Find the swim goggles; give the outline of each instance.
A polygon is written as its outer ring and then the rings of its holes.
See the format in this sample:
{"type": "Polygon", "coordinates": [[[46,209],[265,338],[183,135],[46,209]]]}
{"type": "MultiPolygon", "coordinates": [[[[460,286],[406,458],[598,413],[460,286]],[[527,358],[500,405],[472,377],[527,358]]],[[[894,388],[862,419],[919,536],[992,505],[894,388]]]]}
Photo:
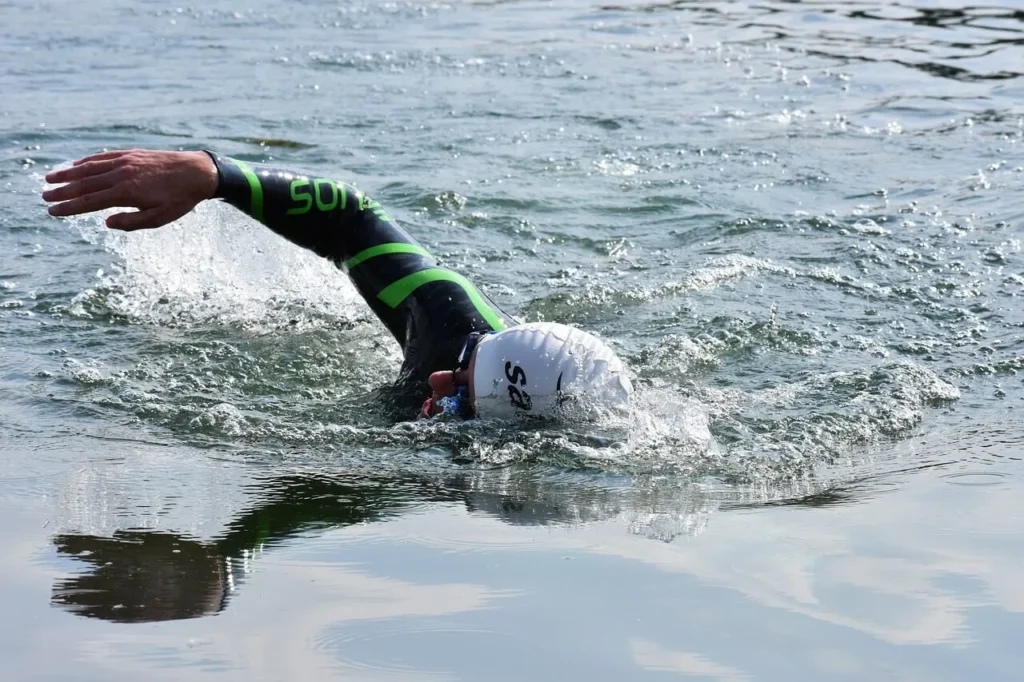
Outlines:
{"type": "Polygon", "coordinates": [[[468,371],[473,353],[481,339],[487,335],[496,334],[496,331],[489,331],[485,332],[479,331],[469,333],[462,348],[457,357],[455,371],[468,371]]]}
{"type": "MultiPolygon", "coordinates": [[[[469,401],[468,386],[457,386],[454,395],[442,398],[436,402],[442,409],[442,414],[457,416],[465,419],[469,419],[475,416],[473,408],[469,401]]],[[[453,373],[457,371],[468,371],[474,350],[482,338],[488,335],[498,333],[494,331],[483,332],[478,331],[470,333],[458,355],[453,373]]]]}

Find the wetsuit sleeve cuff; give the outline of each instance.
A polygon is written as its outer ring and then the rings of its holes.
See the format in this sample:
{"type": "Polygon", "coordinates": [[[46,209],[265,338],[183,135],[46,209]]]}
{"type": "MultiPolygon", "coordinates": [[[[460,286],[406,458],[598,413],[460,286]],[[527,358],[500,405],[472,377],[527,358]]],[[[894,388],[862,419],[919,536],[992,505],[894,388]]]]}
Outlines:
{"type": "Polygon", "coordinates": [[[218,180],[217,188],[213,196],[214,199],[223,199],[238,207],[249,206],[252,189],[250,179],[246,177],[241,167],[230,158],[221,156],[209,150],[203,150],[213,161],[217,170],[218,180]]]}
{"type": "Polygon", "coordinates": [[[212,198],[222,198],[220,191],[223,184],[223,174],[221,168],[220,160],[217,154],[209,150],[202,150],[210,157],[213,162],[217,172],[217,187],[212,198]]]}

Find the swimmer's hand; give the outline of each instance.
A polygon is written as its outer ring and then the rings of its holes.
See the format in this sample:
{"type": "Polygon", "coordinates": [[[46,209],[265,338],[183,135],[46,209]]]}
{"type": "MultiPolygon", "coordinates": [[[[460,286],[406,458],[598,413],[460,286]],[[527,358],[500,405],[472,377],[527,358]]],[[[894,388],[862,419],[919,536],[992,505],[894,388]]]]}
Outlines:
{"type": "Polygon", "coordinates": [[[161,227],[187,214],[199,203],[214,196],[218,185],[217,169],[210,156],[203,152],[181,152],[150,150],[122,150],[94,154],[75,161],[72,167],[51,172],[46,177],[46,182],[64,185],[43,192],[42,197],[47,202],[59,202],[49,207],[48,212],[54,216],[72,216],[117,207],[136,208],[138,212],[121,212],[108,217],[105,224],[110,228],[128,231],[161,227]]]}

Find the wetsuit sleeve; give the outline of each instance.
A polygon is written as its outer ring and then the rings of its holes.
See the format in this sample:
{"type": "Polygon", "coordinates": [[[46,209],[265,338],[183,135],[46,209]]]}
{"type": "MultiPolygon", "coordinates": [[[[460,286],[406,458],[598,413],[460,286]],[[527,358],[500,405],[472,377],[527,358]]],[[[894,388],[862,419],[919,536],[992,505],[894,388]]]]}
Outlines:
{"type": "MultiPolygon", "coordinates": [[[[348,184],[331,178],[312,176],[298,172],[247,163],[208,152],[216,164],[219,182],[215,198],[222,199],[246,213],[289,241],[342,265],[363,249],[367,228],[379,235],[383,226],[394,227],[389,232],[398,230],[379,204],[348,184]]],[[[393,237],[404,244],[416,244],[402,231],[393,237]]]]}
{"type": "Polygon", "coordinates": [[[398,383],[419,382],[419,390],[424,390],[429,372],[451,368],[468,333],[502,329],[513,321],[462,275],[437,263],[436,259],[388,216],[380,204],[348,184],[328,177],[317,177],[259,164],[250,164],[208,152],[216,164],[219,180],[215,196],[233,205],[288,240],[329,259],[346,272],[360,294],[402,347],[405,358],[398,383]]]}

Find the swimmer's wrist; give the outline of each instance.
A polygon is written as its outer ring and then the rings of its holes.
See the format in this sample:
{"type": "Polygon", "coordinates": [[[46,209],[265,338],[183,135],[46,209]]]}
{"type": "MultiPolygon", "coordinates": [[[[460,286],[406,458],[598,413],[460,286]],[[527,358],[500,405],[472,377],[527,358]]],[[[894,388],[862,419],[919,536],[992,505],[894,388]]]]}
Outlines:
{"type": "Polygon", "coordinates": [[[207,176],[210,181],[207,187],[209,191],[205,198],[209,199],[222,198],[221,191],[223,183],[223,175],[219,161],[219,156],[215,153],[209,150],[203,150],[200,152],[204,157],[204,161],[209,164],[207,176]]]}

